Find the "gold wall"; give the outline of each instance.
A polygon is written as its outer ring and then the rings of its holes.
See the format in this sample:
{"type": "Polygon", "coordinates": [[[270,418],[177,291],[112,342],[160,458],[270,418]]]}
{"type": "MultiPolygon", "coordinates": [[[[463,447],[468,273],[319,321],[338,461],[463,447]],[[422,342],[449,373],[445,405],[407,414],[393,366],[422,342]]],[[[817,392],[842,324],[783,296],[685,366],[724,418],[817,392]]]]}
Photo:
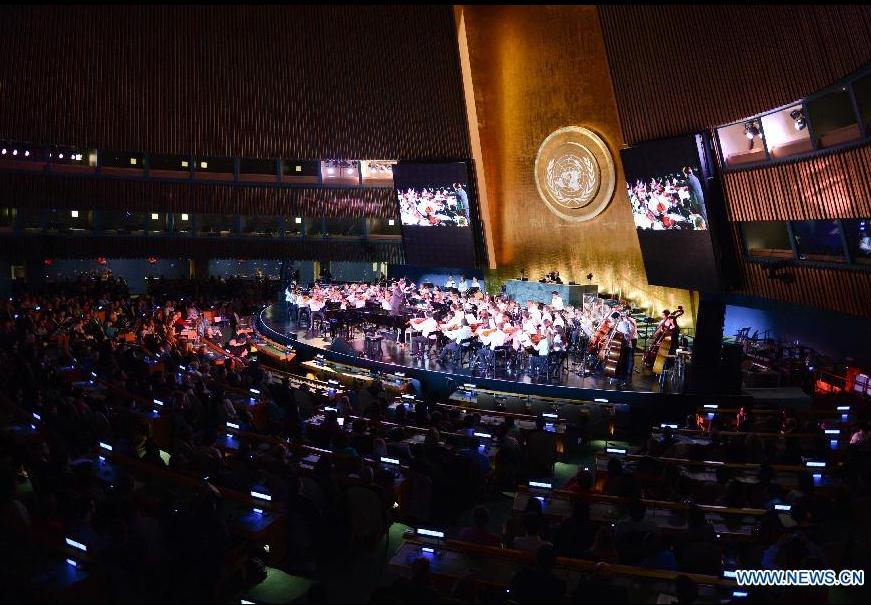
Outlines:
{"type": "Polygon", "coordinates": [[[616,293],[642,307],[657,311],[682,305],[686,308],[686,324],[694,323],[695,314],[690,292],[648,285],[625,187],[619,152],[622,135],[598,17],[594,6],[464,6],[456,8],[461,60],[470,68],[480,148],[472,150],[487,179],[481,197],[487,237],[495,257],[487,282],[497,283],[517,276],[523,266],[532,280],[556,268],[567,282],[588,283],[585,276],[590,273],[601,291],[616,293]],[[552,214],[536,192],[533,167],[538,146],[553,130],[570,125],[584,126],[598,133],[610,148],[618,172],[613,202],[597,217],[588,222],[570,223],[552,214]]]}

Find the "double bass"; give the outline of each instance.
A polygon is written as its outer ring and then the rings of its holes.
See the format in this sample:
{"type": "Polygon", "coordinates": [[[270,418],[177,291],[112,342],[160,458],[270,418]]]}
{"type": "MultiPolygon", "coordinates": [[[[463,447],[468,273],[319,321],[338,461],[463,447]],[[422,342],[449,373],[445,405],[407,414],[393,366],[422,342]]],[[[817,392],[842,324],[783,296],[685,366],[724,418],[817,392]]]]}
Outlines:
{"type": "Polygon", "coordinates": [[[605,340],[615,326],[615,312],[604,319],[597,330],[595,334],[590,340],[588,351],[590,353],[600,355],[605,340]]]}
{"type": "Polygon", "coordinates": [[[623,349],[624,335],[616,329],[616,323],[611,335],[600,356],[603,362],[603,374],[611,378],[616,377],[618,369],[623,362],[623,349]]]}
{"type": "MultiPolygon", "coordinates": [[[[676,322],[672,328],[666,327],[666,319],[658,328],[653,337],[653,341],[648,348],[643,357],[643,365],[657,374],[661,372],[668,354],[671,349],[673,335],[676,327],[676,322]]],[[[674,320],[684,314],[684,310],[682,306],[678,306],[677,310],[669,315],[668,319],[674,320]]]]}

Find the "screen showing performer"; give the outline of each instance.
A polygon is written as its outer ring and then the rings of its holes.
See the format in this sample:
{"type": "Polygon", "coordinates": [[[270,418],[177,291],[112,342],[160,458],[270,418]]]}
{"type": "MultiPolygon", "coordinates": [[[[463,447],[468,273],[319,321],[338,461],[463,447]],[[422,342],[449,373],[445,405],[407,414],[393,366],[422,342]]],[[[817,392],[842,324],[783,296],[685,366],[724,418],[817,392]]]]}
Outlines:
{"type": "Polygon", "coordinates": [[[709,141],[704,135],[688,135],[680,137],[643,143],[621,151],[626,180],[626,188],[649,283],[655,285],[706,291],[717,291],[720,287],[720,273],[710,228],[712,188],[710,184],[709,155],[709,141]]]}
{"type": "Polygon", "coordinates": [[[638,229],[661,230],[677,229],[704,230],[708,228],[703,188],[697,175],[700,171],[698,166],[686,166],[679,170],[665,175],[652,177],[648,180],[637,179],[634,183],[627,181],[626,186],[632,209],[635,224],[638,229]]]}
{"type": "Polygon", "coordinates": [[[411,188],[404,190],[397,190],[400,206],[402,225],[425,226],[469,227],[468,202],[468,196],[463,183],[454,183],[448,186],[435,187],[411,188]]]}
{"type": "Polygon", "coordinates": [[[445,163],[414,163],[400,162],[394,168],[394,182],[399,208],[407,263],[415,266],[472,267],[475,263],[474,235],[471,226],[471,205],[466,164],[461,162],[445,163]]]}

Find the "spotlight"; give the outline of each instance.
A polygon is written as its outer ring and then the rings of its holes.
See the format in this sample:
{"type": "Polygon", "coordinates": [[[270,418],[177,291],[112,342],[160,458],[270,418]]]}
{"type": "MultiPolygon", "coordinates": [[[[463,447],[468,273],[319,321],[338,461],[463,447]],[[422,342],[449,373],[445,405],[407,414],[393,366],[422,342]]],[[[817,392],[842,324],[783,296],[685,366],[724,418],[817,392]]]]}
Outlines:
{"type": "Polygon", "coordinates": [[[25,154],[24,152],[25,157],[29,157],[30,153],[29,150],[25,150],[25,154]]]}
{"type": "Polygon", "coordinates": [[[7,150],[6,148],[2,148],[2,150],[0,150],[0,154],[1,152],[3,155],[7,154],[7,150]]]}
{"type": "Polygon", "coordinates": [[[803,130],[807,124],[805,115],[802,108],[797,108],[789,114],[791,118],[794,122],[795,129],[799,131],[803,130]]]}
{"type": "Polygon", "coordinates": [[[18,154],[18,150],[16,149],[14,149],[12,154],[15,156],[19,155],[18,154]]]}

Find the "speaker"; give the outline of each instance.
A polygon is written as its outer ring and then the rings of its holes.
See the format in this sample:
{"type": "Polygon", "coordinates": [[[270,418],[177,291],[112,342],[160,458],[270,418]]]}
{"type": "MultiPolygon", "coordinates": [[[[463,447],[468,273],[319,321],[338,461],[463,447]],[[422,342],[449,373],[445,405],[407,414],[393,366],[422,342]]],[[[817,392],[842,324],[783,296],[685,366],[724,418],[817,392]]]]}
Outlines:
{"type": "Polygon", "coordinates": [[[356,353],[350,344],[345,340],[340,337],[336,337],[332,342],[326,349],[342,354],[354,356],[356,353]]]}

